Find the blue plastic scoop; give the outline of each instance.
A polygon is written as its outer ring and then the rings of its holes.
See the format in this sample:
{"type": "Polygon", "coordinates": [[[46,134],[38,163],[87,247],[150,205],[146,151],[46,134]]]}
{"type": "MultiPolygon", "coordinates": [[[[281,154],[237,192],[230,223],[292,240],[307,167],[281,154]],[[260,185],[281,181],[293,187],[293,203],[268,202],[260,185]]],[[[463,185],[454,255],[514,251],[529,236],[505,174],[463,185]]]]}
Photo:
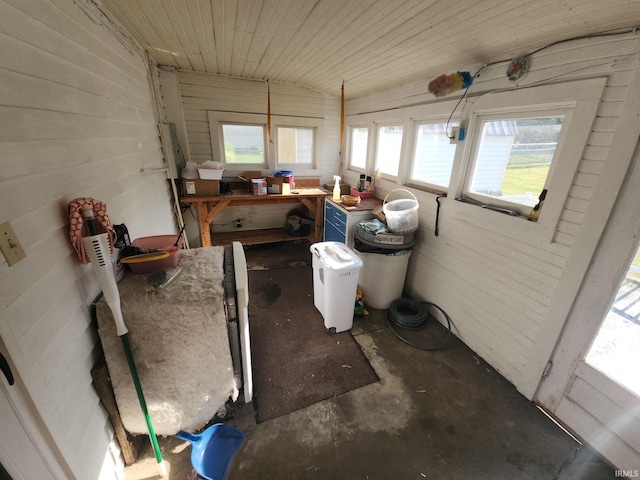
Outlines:
{"type": "Polygon", "coordinates": [[[194,434],[180,430],[175,437],[188,441],[192,444],[191,463],[198,475],[207,480],[222,480],[226,479],[230,465],[235,454],[244,441],[244,434],[234,427],[223,423],[219,423],[206,428],[202,433],[194,434]]]}

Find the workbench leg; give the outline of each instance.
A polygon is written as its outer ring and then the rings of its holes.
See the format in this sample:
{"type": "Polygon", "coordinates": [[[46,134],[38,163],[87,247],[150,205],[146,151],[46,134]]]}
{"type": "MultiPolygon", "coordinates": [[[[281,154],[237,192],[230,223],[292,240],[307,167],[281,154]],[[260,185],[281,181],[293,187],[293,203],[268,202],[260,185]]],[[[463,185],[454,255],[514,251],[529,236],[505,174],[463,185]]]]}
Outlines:
{"type": "Polygon", "coordinates": [[[197,208],[197,214],[200,232],[201,240],[201,247],[208,247],[212,246],[210,227],[210,225],[207,220],[208,214],[208,207],[206,202],[199,202],[196,204],[197,208]]]}
{"type": "Polygon", "coordinates": [[[315,242],[317,243],[322,241],[323,237],[324,213],[324,197],[317,197],[316,200],[315,228],[315,242]]]}

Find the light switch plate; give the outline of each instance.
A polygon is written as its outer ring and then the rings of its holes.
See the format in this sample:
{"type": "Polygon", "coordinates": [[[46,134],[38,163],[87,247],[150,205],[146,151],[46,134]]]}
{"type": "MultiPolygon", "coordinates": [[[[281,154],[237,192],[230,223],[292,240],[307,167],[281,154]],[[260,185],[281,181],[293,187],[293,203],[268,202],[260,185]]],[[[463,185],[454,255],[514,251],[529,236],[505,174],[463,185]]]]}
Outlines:
{"type": "Polygon", "coordinates": [[[23,259],[26,255],[15,234],[9,222],[0,225],[0,250],[6,259],[9,266],[11,266],[23,259]]]}
{"type": "Polygon", "coordinates": [[[454,144],[458,143],[459,128],[457,127],[452,127],[451,132],[451,136],[449,137],[450,143],[450,144],[454,144]]]}

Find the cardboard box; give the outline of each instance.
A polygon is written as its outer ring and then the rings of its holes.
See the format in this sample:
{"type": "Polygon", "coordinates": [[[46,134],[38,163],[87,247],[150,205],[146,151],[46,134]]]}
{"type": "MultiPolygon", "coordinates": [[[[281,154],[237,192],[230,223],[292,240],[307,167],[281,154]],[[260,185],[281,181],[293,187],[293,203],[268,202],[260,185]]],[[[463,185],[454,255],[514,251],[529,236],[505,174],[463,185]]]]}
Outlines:
{"type": "Polygon", "coordinates": [[[256,178],[252,179],[252,193],[255,195],[266,195],[267,193],[267,183],[266,179],[262,178],[254,179],[256,178]]]}
{"type": "Polygon", "coordinates": [[[292,185],[293,177],[274,176],[266,177],[267,183],[268,194],[291,194],[292,185]]]}
{"type": "Polygon", "coordinates": [[[266,177],[268,194],[283,194],[283,189],[284,177],[270,176],[266,177]]]}
{"type": "Polygon", "coordinates": [[[371,213],[379,220],[384,223],[386,223],[386,216],[383,211],[383,205],[372,210],[371,213]]]}
{"type": "Polygon", "coordinates": [[[182,179],[182,194],[185,196],[216,196],[220,194],[220,180],[187,179],[182,179]]]}
{"type": "MultiPolygon", "coordinates": [[[[345,183],[340,183],[340,195],[349,195],[350,193],[350,185],[345,183]]],[[[324,188],[332,193],[335,183],[326,183],[328,184],[324,184],[324,188]]]]}
{"type": "Polygon", "coordinates": [[[260,170],[256,170],[258,171],[245,171],[243,176],[246,180],[248,182],[247,189],[249,193],[253,193],[253,189],[252,180],[255,179],[265,178],[265,177],[260,170]]]}

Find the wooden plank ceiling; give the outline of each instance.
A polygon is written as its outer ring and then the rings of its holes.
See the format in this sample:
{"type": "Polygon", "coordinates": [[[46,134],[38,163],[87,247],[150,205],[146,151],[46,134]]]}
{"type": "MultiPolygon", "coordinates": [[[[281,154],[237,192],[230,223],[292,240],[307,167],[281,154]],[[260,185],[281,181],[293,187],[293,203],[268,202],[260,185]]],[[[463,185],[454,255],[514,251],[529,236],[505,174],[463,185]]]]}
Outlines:
{"type": "Polygon", "coordinates": [[[160,64],[187,71],[206,72],[230,76],[290,83],[337,95],[344,80],[347,98],[356,98],[421,78],[427,81],[440,74],[464,70],[474,71],[484,64],[517,56],[560,40],[640,24],[640,0],[314,0],[101,0],[104,6],[152,56],[160,64]]]}

